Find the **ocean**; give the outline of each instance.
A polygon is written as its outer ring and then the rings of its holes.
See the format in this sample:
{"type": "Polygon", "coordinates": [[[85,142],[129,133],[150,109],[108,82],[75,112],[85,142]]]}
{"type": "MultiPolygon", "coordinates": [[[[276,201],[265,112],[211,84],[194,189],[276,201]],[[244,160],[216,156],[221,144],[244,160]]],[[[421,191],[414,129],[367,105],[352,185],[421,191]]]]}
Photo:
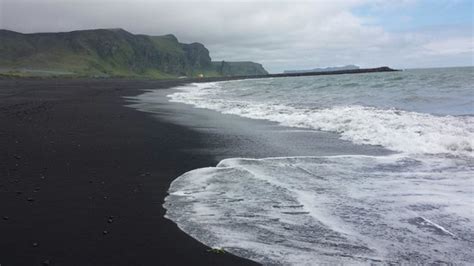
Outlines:
{"type": "MultiPolygon", "coordinates": [[[[256,79],[190,84],[177,88],[166,95],[169,102],[214,112],[223,116],[250,119],[257,123],[272,123],[281,128],[292,128],[312,132],[327,132],[335,135],[341,141],[363,149],[373,147],[388,151],[378,154],[350,152],[322,153],[306,142],[305,153],[279,151],[264,157],[225,157],[214,167],[196,169],[176,178],[169,189],[169,196],[165,199],[166,217],[177,223],[182,230],[207,245],[265,264],[291,265],[397,263],[445,263],[468,264],[474,262],[474,67],[406,70],[400,72],[323,76],[256,79]]],[[[152,105],[155,92],[148,92],[137,98],[152,105]]],[[[325,138],[312,138],[311,142],[326,142],[325,138]]],[[[298,139],[297,133],[287,138],[298,139]]],[[[268,145],[279,146],[277,141],[268,145]]]]}

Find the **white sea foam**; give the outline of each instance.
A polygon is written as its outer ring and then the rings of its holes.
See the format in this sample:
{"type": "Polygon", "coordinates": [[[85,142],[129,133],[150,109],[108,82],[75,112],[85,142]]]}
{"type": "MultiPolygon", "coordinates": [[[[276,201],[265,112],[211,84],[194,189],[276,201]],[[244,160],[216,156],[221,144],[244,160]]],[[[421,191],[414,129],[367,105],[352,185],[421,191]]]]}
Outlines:
{"type": "MultiPolygon", "coordinates": [[[[370,156],[354,155],[252,159],[236,158],[223,160],[215,167],[196,169],[177,178],[172,184],[164,205],[167,210],[166,217],[176,222],[182,230],[209,246],[222,248],[237,255],[266,264],[296,265],[393,263],[398,264],[470,264],[474,259],[474,150],[474,118],[468,105],[470,92],[461,77],[433,88],[426,87],[417,75],[408,73],[404,77],[413,76],[408,89],[397,79],[385,81],[383,76],[346,77],[348,84],[372,84],[366,95],[359,97],[361,88],[352,91],[351,86],[336,86],[338,79],[326,79],[311,87],[313,80],[259,81],[248,88],[240,86],[222,86],[228,83],[198,83],[180,87],[178,92],[168,95],[171,101],[254,119],[270,120],[284,126],[336,132],[343,139],[358,144],[380,145],[400,153],[388,156],[370,156]],[[459,116],[430,114],[438,104],[445,104],[446,109],[454,108],[459,116]],[[385,91],[377,91],[381,101],[373,101],[370,94],[383,82],[385,91]],[[393,103],[409,107],[405,110],[383,108],[393,103]],[[310,102],[320,97],[329,100],[329,104],[310,102]],[[456,97],[448,99],[452,88],[458,88],[456,97]],[[452,107],[464,97],[465,107],[452,107]],[[281,88],[290,84],[299,90],[281,88]],[[412,105],[423,104],[420,112],[412,105]],[[395,102],[390,102],[393,95],[398,97],[395,102]],[[356,97],[358,101],[347,100],[356,97]]],[[[424,77],[439,83],[438,76],[429,73],[424,77]]]]}
{"type": "Polygon", "coordinates": [[[474,181],[472,160],[467,163],[458,158],[444,159],[429,157],[414,159],[398,155],[381,157],[363,156],[301,157],[257,159],[229,159],[221,161],[216,167],[199,169],[184,174],[172,183],[165,205],[168,217],[177,223],[182,230],[209,246],[220,247],[237,255],[266,264],[310,265],[315,263],[369,263],[373,262],[416,263],[433,263],[437,262],[468,263],[474,261],[474,213],[472,209],[474,198],[472,187],[474,181]]]}
{"type": "Polygon", "coordinates": [[[335,106],[330,108],[314,109],[303,108],[268,102],[252,102],[235,98],[228,98],[222,97],[220,83],[197,83],[179,88],[180,92],[169,95],[170,101],[190,104],[196,107],[215,110],[225,114],[232,114],[254,119],[262,119],[277,122],[284,126],[297,127],[336,132],[340,134],[342,139],[351,141],[357,144],[363,144],[380,145],[396,151],[414,154],[439,154],[444,153],[449,154],[474,156],[474,116],[436,116],[428,114],[391,109],[381,109],[356,105],[348,106],[335,106]]]}

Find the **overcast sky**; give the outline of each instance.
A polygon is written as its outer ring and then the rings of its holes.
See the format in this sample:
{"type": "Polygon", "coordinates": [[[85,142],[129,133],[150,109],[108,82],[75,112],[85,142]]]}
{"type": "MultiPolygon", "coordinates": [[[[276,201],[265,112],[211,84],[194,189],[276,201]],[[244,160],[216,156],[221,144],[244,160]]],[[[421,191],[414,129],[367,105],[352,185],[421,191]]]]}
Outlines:
{"type": "Polygon", "coordinates": [[[260,62],[271,72],[280,72],[286,69],[301,69],[352,64],[367,67],[386,65],[397,68],[460,66],[473,65],[474,55],[473,0],[338,0],[288,1],[239,1],[231,0],[209,1],[111,0],[0,0],[0,28],[27,33],[99,28],[122,28],[133,33],[156,35],[172,33],[182,42],[201,42],[210,50],[213,60],[248,60],[260,62]]]}

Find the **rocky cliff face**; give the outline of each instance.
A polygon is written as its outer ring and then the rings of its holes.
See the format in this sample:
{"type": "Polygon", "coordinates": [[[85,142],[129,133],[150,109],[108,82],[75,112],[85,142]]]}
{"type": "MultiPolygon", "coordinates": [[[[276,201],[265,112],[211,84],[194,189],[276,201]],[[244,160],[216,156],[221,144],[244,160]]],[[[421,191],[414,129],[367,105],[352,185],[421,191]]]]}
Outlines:
{"type": "Polygon", "coordinates": [[[213,62],[214,67],[218,73],[219,73],[223,76],[242,76],[263,75],[267,75],[268,73],[261,64],[256,63],[247,61],[241,62],[232,62],[222,61],[220,62],[213,62]]]}
{"type": "Polygon", "coordinates": [[[211,67],[211,57],[209,56],[209,52],[207,48],[202,44],[198,43],[194,43],[190,44],[182,44],[183,50],[185,51],[186,57],[189,61],[190,65],[191,68],[196,69],[206,69],[210,67],[211,67]]]}
{"type": "Polygon", "coordinates": [[[24,34],[0,29],[0,72],[15,71],[25,73],[65,73],[73,75],[94,76],[138,76],[155,78],[185,76],[196,76],[202,73],[212,73],[212,75],[237,75],[233,72],[233,68],[237,74],[243,71],[241,67],[228,68],[223,72],[219,72],[211,61],[208,49],[203,45],[199,43],[186,44],[180,43],[176,37],[172,35],[157,36],[137,35],[132,34],[122,29],[99,29],[58,33],[48,33],[24,34]]]}

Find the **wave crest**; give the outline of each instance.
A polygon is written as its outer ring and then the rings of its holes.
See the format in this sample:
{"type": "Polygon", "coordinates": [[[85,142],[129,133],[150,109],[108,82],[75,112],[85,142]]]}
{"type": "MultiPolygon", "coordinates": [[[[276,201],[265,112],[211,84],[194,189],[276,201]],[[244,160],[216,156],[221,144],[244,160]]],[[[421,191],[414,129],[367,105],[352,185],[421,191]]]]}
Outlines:
{"type": "Polygon", "coordinates": [[[181,91],[169,95],[170,101],[190,104],[196,107],[214,110],[226,114],[231,114],[254,119],[261,119],[276,122],[284,126],[296,127],[335,132],[340,134],[342,139],[351,141],[357,144],[379,145],[395,151],[414,154],[446,154],[470,156],[474,156],[474,117],[468,116],[436,116],[428,114],[391,109],[382,109],[357,105],[347,106],[335,106],[330,108],[314,109],[271,103],[253,102],[235,99],[230,99],[216,97],[222,88],[216,83],[198,83],[178,88],[181,91]]]}

